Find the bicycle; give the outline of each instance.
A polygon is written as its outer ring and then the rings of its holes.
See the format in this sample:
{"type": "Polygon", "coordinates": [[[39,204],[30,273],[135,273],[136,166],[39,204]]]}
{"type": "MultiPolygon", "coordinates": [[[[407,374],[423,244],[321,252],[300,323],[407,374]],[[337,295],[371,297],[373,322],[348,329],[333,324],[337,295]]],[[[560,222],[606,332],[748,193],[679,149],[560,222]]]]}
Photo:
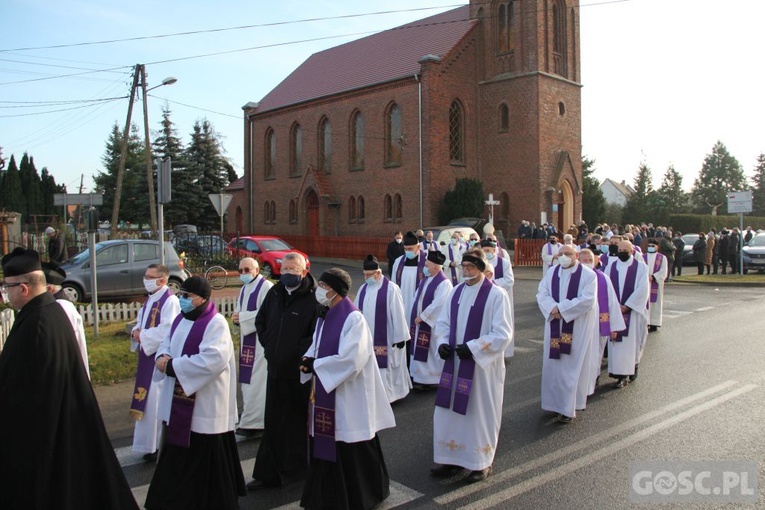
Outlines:
{"type": "Polygon", "coordinates": [[[228,271],[221,266],[216,265],[210,267],[205,270],[204,277],[209,282],[212,289],[219,290],[223,288],[227,285],[228,279],[228,271]]]}

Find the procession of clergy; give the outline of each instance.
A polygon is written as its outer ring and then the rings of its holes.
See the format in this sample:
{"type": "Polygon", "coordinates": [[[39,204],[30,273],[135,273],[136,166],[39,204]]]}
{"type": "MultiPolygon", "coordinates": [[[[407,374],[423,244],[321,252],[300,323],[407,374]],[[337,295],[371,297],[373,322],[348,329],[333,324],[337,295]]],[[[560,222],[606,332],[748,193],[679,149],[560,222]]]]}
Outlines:
{"type": "MultiPolygon", "coordinates": [[[[237,498],[252,490],[281,485],[288,471],[310,457],[301,505],[308,508],[372,508],[390,495],[388,475],[377,431],[396,426],[390,403],[406,397],[411,390],[434,391],[433,445],[434,477],[452,477],[467,471],[464,481],[476,483],[490,477],[501,425],[506,359],[513,355],[513,272],[508,254],[491,235],[481,242],[475,233],[466,241],[457,231],[444,247],[408,232],[401,238],[405,253],[396,260],[387,279],[373,255],[363,261],[364,282],[352,303],[349,297],[351,276],[337,267],[325,271],[316,283],[299,254],[290,254],[276,286],[260,275],[257,261],[246,257],[238,265],[242,286],[232,318],[240,336],[240,350],[235,354],[228,324],[212,303],[209,283],[199,276],[185,280],[177,297],[169,289],[167,267],[149,265],[143,281],[149,295],[132,332],[132,349],[138,351],[138,367],[130,412],[136,420],[133,449],[152,461],[160,455],[146,501],[146,508],[207,508],[238,508],[237,498]],[[310,390],[310,400],[301,401],[302,390],[277,390],[278,348],[264,341],[266,314],[258,312],[281,296],[288,301],[299,294],[305,288],[317,313],[308,315],[310,345],[291,339],[300,351],[294,362],[287,359],[287,378],[310,390]],[[245,486],[234,435],[251,436],[263,433],[252,482],[245,486]],[[243,409],[239,416],[236,399],[237,372],[242,387],[243,409]],[[301,452],[298,445],[310,435],[310,452],[301,452]],[[275,480],[258,479],[264,472],[277,473],[275,480]],[[308,425],[300,408],[307,403],[308,425]]],[[[608,345],[608,370],[618,389],[635,380],[648,333],[661,325],[662,290],[668,264],[651,240],[646,255],[635,255],[635,247],[627,240],[612,239],[609,251],[594,245],[559,244],[554,236],[541,250],[546,267],[536,296],[545,321],[541,409],[554,412],[559,423],[570,423],[598,385],[604,351],[608,345]]]]}

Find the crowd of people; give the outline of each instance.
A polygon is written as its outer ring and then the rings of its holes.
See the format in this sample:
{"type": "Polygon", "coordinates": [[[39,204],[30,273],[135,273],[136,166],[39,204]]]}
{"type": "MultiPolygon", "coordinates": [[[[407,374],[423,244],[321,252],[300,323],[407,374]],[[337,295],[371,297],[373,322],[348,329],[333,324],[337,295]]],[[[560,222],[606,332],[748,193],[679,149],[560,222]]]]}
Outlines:
{"type": "MultiPolygon", "coordinates": [[[[238,498],[247,493],[303,481],[302,507],[372,509],[390,494],[388,472],[378,431],[396,426],[391,404],[416,391],[434,394],[432,477],[451,477],[467,471],[466,482],[479,482],[491,475],[502,419],[506,359],[514,354],[514,273],[508,253],[491,233],[481,240],[474,231],[466,238],[457,230],[444,246],[434,241],[432,232],[396,232],[388,250],[388,274],[372,254],[362,260],[363,283],[352,301],[350,274],[333,267],[315,279],[299,252],[283,257],[280,280],[274,284],[261,275],[257,261],[247,257],[238,262],[241,287],[232,321],[241,348],[236,352],[228,323],[211,300],[211,285],[202,277],[185,279],[177,296],[168,289],[168,268],[154,263],[146,268],[144,283],[148,296],[131,333],[131,348],[139,354],[130,413],[136,419],[133,448],[156,466],[144,506],[149,509],[190,508],[238,508],[238,498]],[[261,437],[250,482],[245,483],[235,437],[261,437]],[[236,397],[238,383],[244,398],[240,414],[236,397]]],[[[67,307],[52,296],[63,277],[55,265],[44,265],[35,251],[19,249],[3,258],[3,291],[12,305],[20,311],[0,357],[0,404],[7,413],[36,415],[34,423],[64,422],[48,442],[16,440],[34,429],[21,430],[13,420],[0,421],[0,443],[2,457],[29,460],[0,468],[0,489],[12,502],[33,501],[26,508],[132,508],[136,507],[110,445],[88,380],[86,347],[67,307]],[[73,462],[95,476],[63,476],[73,462]],[[36,398],[20,398],[11,388],[29,388],[36,398]],[[39,444],[32,456],[17,450],[39,444]]],[[[545,323],[540,406],[562,424],[571,423],[598,386],[604,357],[615,389],[635,381],[648,336],[662,325],[664,283],[681,272],[682,234],[663,227],[598,225],[591,233],[584,221],[561,234],[548,224],[538,228],[524,221],[518,237],[547,239],[541,250],[543,271],[536,298],[545,323]]],[[[738,230],[698,234],[705,251],[702,268],[726,271],[728,258],[707,255],[712,246],[720,254],[737,242],[738,230]]]]}

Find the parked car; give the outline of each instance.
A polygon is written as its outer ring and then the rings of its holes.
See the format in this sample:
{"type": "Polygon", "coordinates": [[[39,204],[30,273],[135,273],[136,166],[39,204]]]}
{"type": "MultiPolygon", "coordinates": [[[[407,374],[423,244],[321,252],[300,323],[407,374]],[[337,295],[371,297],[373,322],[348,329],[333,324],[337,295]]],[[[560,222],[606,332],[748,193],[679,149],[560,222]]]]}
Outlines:
{"type": "MultiPolygon", "coordinates": [[[[695,266],[696,264],[694,259],[693,248],[694,243],[699,239],[699,235],[697,234],[686,234],[682,235],[682,239],[685,244],[682,255],[682,266],[695,266]]],[[[675,255],[677,260],[677,252],[675,255]]]]}
{"type": "Polygon", "coordinates": [[[218,257],[227,252],[227,243],[220,237],[216,235],[201,235],[196,237],[192,240],[192,244],[196,253],[203,257],[218,257]]]}
{"type": "MultiPolygon", "coordinates": [[[[96,253],[97,283],[99,297],[126,297],[142,295],[146,293],[143,283],[143,278],[148,264],[160,264],[159,241],[136,239],[101,241],[95,245],[96,253]]],[[[67,275],[62,287],[70,298],[75,301],[83,301],[92,297],[90,254],[89,249],[85,249],[61,265],[67,275]]],[[[179,289],[181,284],[187,277],[177,253],[170,243],[164,242],[165,264],[170,272],[168,286],[176,293],[179,289]]]]}
{"type": "Polygon", "coordinates": [[[283,256],[287,253],[292,252],[296,252],[302,254],[306,260],[307,268],[310,269],[310,262],[306,254],[292,247],[280,238],[271,236],[243,236],[234,239],[230,242],[228,248],[230,253],[238,258],[251,257],[257,260],[259,264],[261,272],[267,278],[280,276],[281,265],[283,256]]]}
{"type": "Polygon", "coordinates": [[[421,229],[425,232],[432,231],[433,233],[433,238],[439,245],[443,246],[449,243],[451,238],[455,231],[461,231],[463,239],[467,242],[471,234],[476,233],[481,238],[483,237],[475,231],[473,228],[465,226],[435,226],[421,229]]]}
{"type": "Polygon", "coordinates": [[[750,270],[758,270],[760,273],[765,272],[765,234],[756,234],[743,248],[743,273],[746,274],[750,270]]]}

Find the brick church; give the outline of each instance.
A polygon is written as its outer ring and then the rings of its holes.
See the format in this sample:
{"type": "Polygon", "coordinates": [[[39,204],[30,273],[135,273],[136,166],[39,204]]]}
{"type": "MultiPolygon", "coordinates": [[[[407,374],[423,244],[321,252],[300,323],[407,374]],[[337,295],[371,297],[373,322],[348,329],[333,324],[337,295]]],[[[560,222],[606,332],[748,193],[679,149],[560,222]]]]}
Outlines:
{"type": "Polygon", "coordinates": [[[242,190],[230,209],[229,230],[262,234],[326,236],[390,236],[394,230],[437,225],[441,203],[458,178],[478,178],[500,204],[494,208],[495,226],[512,235],[522,219],[541,223],[547,221],[565,228],[580,218],[582,197],[579,0],[471,0],[468,5],[313,54],[261,100],[244,106],[245,134],[245,175],[237,184],[242,190]]]}

